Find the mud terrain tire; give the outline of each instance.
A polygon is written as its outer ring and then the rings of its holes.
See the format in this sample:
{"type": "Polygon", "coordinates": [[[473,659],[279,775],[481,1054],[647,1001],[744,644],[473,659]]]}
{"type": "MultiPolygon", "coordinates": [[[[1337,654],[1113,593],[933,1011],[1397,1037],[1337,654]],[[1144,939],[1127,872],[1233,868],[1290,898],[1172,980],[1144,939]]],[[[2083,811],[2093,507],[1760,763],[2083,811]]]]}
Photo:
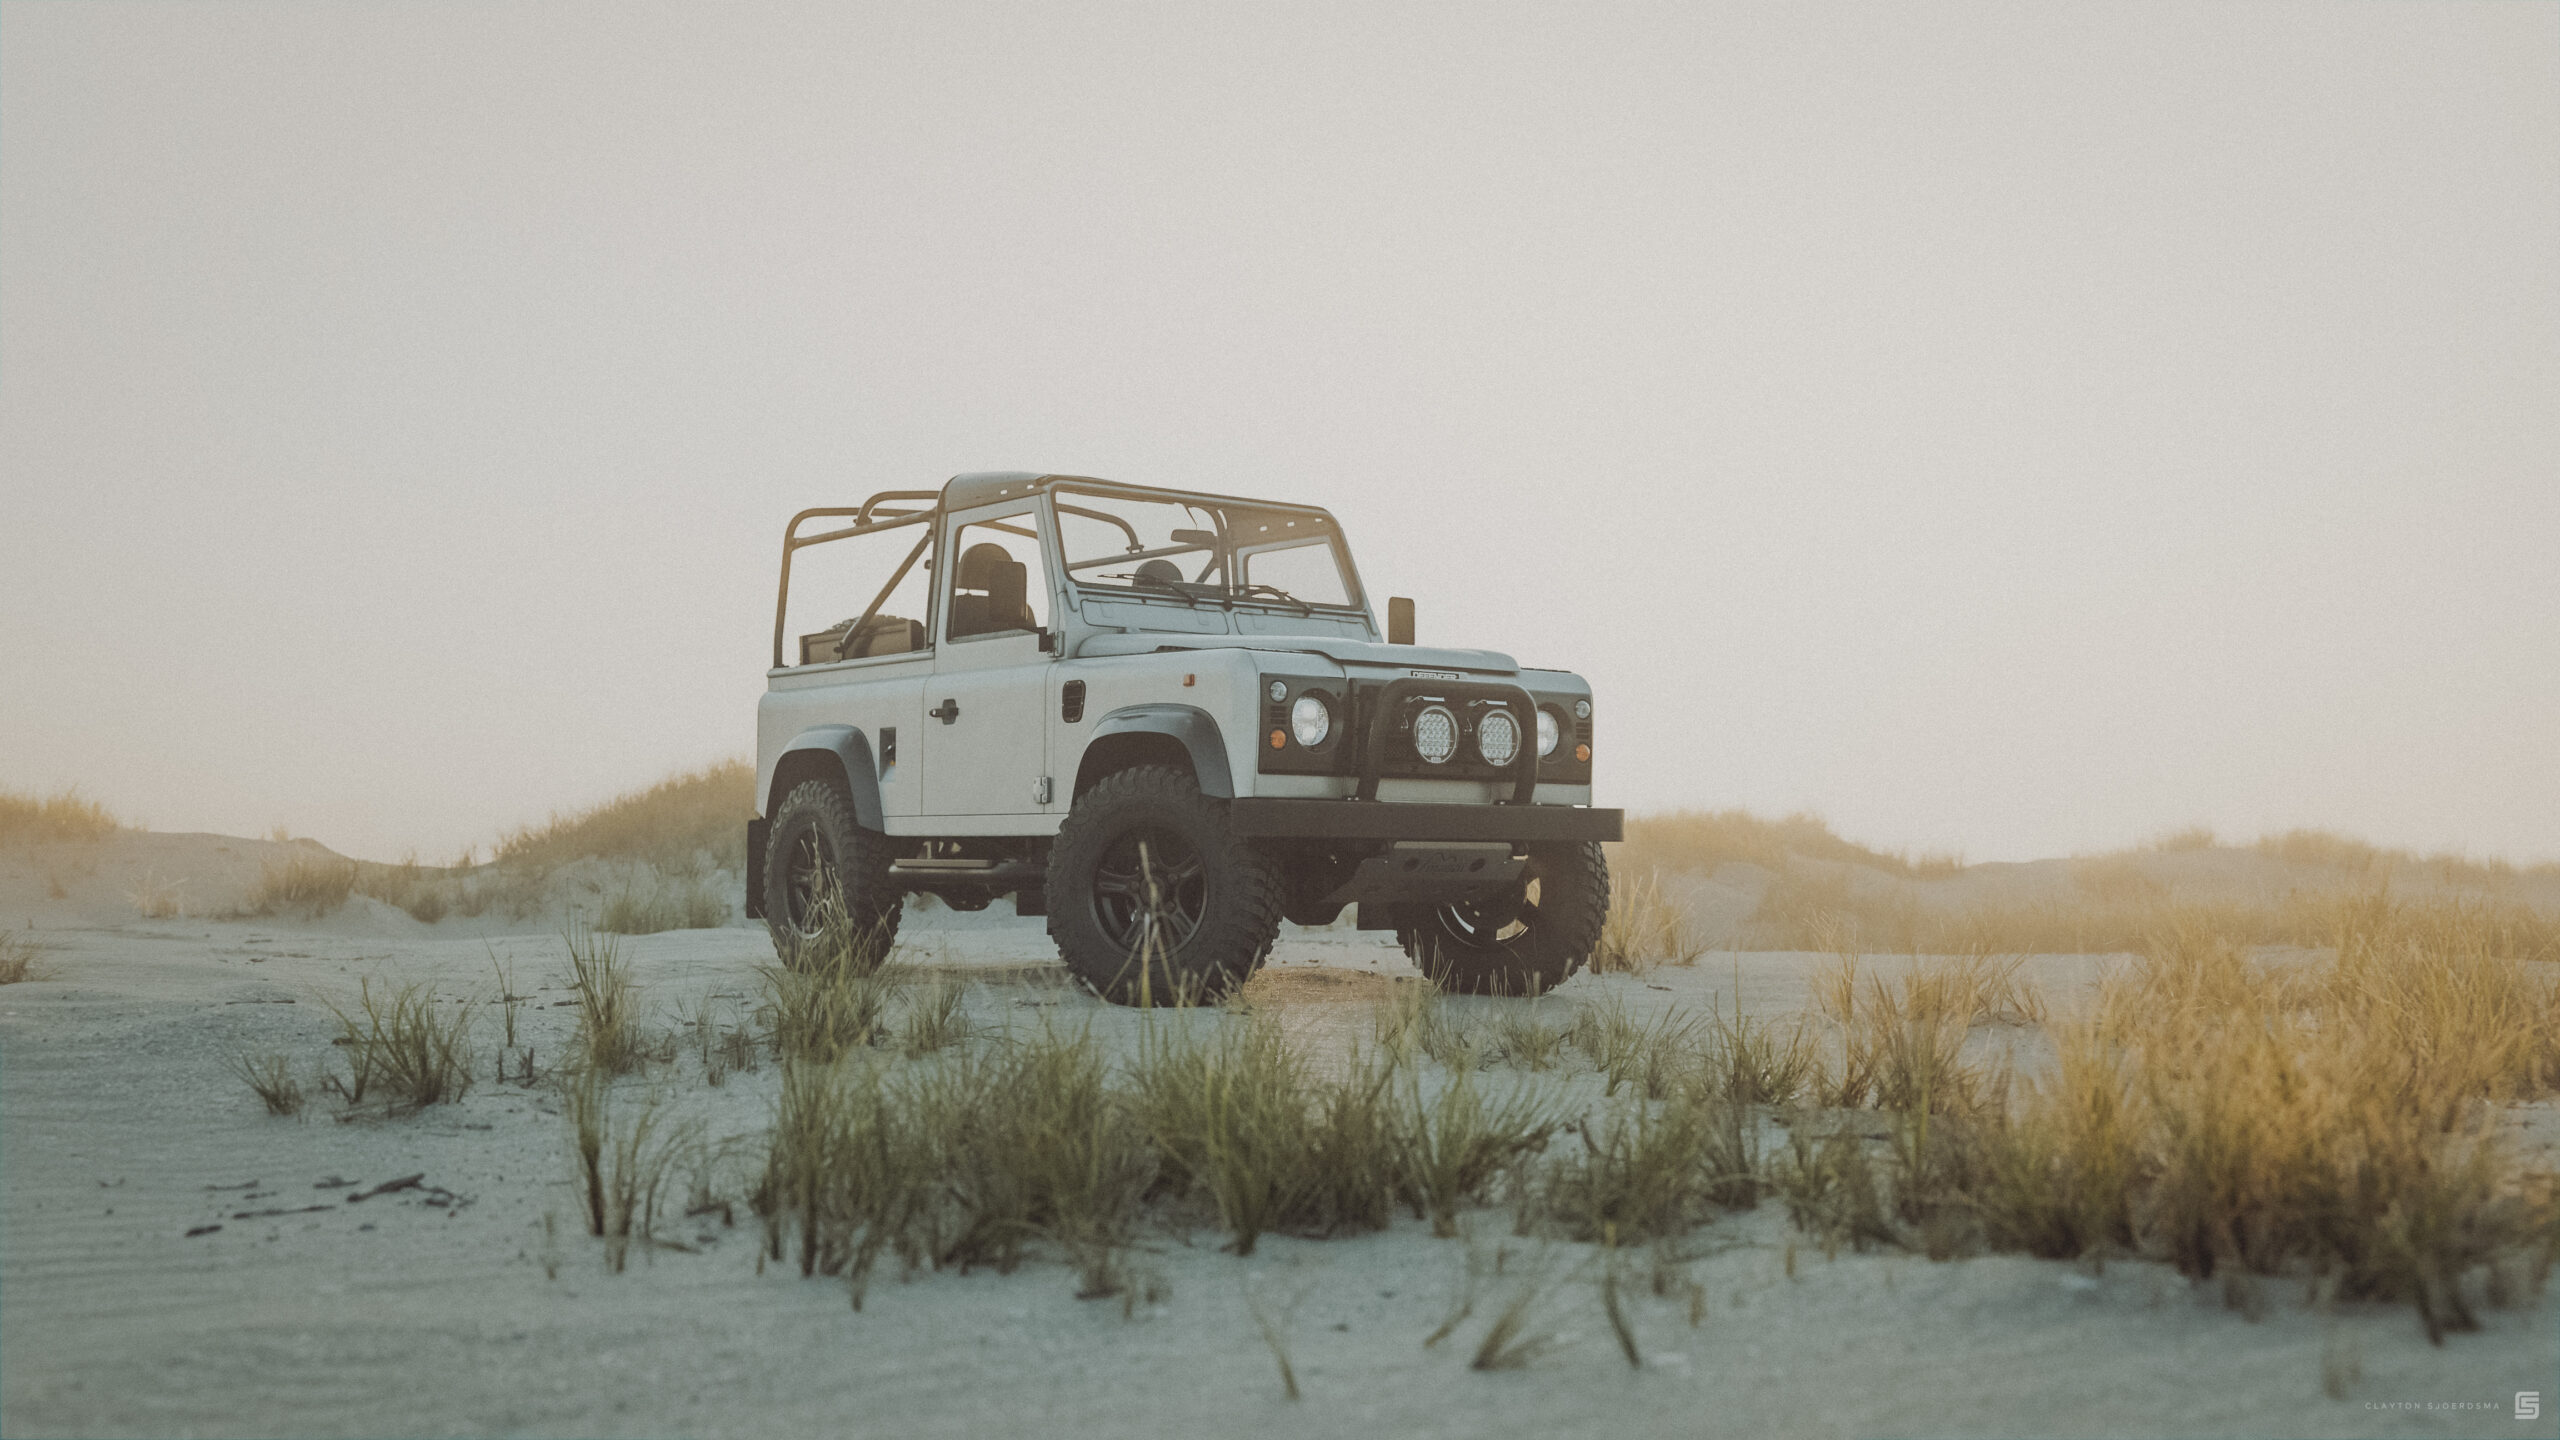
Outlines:
{"type": "Polygon", "coordinates": [[[1409,957],[1444,989],[1463,994],[1535,996],[1559,985],[1586,961],[1599,941],[1609,911],[1610,881],[1605,857],[1598,842],[1530,846],[1519,893],[1496,903],[1440,905],[1417,913],[1398,935],[1409,957]]]}
{"type": "Polygon", "coordinates": [[[1117,1004],[1213,1003],[1229,994],[1258,967],[1276,937],[1282,906],[1280,879],[1270,859],[1230,829],[1225,805],[1202,795],[1191,776],[1168,766],[1142,766],[1110,774],[1076,800],[1051,849],[1047,873],[1048,930],[1068,967],[1093,993],[1117,1004]]]}
{"type": "Polygon", "coordinates": [[[858,824],[850,796],[835,782],[811,779],[794,786],[777,809],[770,826],[764,874],[764,912],[775,949],[785,964],[798,968],[822,930],[813,918],[815,886],[821,870],[832,870],[854,936],[860,937],[874,965],[894,942],[902,911],[903,894],[889,882],[892,848],[888,837],[858,824]]]}

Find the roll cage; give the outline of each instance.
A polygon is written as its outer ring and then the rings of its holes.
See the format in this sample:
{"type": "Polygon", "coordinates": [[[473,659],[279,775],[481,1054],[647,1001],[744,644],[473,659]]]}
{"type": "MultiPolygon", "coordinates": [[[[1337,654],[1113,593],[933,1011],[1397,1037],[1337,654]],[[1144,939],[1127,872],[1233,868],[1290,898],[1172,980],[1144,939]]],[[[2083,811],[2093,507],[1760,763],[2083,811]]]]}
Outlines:
{"type": "MultiPolygon", "coordinates": [[[[1056,513],[1095,521],[1118,529],[1130,542],[1124,553],[1073,560],[1059,556],[1061,574],[1083,594],[1126,600],[1180,599],[1189,609],[1210,602],[1227,611],[1243,606],[1313,614],[1319,611],[1359,617],[1376,626],[1354,563],[1335,517],[1319,507],[1202,492],[1162,489],[1076,476],[1003,473],[957,476],[940,491],[881,491],[855,507],[815,507],[796,513],[786,525],[772,644],[772,668],[783,670],[793,556],[810,546],[912,526],[923,527],[918,540],[847,632],[859,633],[913,569],[931,553],[944,515],[1024,494],[1040,495],[1056,513]],[[1304,546],[1314,538],[1329,546],[1348,599],[1343,603],[1259,597],[1238,582],[1241,557],[1271,549],[1304,546]],[[1211,531],[1175,531],[1169,544],[1149,546],[1125,517],[1060,497],[1103,499],[1115,497],[1188,506],[1205,512],[1213,520],[1211,531]],[[1144,566],[1148,561],[1201,554],[1207,557],[1192,580],[1104,587],[1092,585],[1077,574],[1107,565],[1144,566]],[[1275,519],[1292,532],[1267,543],[1235,533],[1238,514],[1261,520],[1265,531],[1275,519]],[[801,534],[804,523],[848,517],[853,524],[813,534],[801,534]]],[[[974,522],[1035,539],[1038,532],[998,520],[974,522]]],[[[933,635],[939,596],[928,600],[927,633],[933,635]]]]}

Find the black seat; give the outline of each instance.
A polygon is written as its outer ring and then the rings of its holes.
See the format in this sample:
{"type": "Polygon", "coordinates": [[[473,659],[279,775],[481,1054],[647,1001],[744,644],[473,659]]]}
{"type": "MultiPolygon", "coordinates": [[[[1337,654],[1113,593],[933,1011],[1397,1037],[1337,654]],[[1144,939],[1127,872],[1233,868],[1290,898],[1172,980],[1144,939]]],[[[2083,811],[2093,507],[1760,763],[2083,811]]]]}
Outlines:
{"type": "Polygon", "coordinates": [[[1161,582],[1165,584],[1178,585],[1182,583],[1182,572],[1172,560],[1161,558],[1146,560],[1137,567],[1135,575],[1138,580],[1146,582],[1161,582]]]}
{"type": "Polygon", "coordinates": [[[1000,544],[985,541],[968,547],[961,556],[946,633],[953,638],[1037,629],[1035,619],[1027,603],[1027,566],[1011,557],[1000,544]]]}

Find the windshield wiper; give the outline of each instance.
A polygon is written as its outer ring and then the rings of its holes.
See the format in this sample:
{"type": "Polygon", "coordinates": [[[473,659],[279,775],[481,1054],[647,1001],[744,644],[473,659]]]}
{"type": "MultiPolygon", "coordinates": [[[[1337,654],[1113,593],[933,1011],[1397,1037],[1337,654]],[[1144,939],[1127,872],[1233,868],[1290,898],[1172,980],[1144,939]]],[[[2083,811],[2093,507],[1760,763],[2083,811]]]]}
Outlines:
{"type": "Polygon", "coordinates": [[[1259,583],[1253,583],[1242,587],[1242,593],[1249,597],[1257,592],[1270,594],[1283,602],[1297,606],[1302,615],[1311,618],[1314,610],[1311,605],[1277,586],[1259,583]]]}

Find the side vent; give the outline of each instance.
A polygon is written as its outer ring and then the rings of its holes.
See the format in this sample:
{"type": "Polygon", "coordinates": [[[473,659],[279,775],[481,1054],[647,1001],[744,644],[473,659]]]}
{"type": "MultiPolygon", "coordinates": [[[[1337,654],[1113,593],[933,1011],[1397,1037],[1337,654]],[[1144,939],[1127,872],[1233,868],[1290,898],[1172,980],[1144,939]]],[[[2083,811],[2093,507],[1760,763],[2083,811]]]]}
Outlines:
{"type": "Polygon", "coordinates": [[[1083,717],[1086,694],[1086,682],[1080,679],[1066,681],[1061,690],[1061,718],[1064,723],[1072,724],[1080,722],[1083,717]]]}

